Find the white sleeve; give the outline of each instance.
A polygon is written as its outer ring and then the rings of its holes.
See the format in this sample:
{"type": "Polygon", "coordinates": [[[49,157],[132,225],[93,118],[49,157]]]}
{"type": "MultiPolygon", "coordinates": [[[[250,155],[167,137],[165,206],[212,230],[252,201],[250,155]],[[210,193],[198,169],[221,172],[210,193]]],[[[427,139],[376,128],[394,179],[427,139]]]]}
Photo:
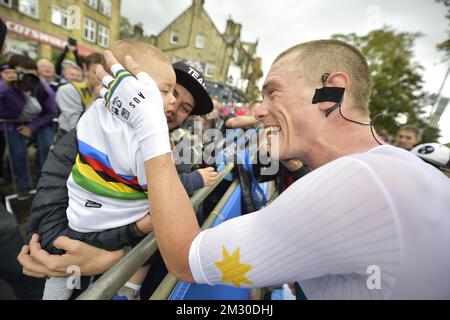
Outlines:
{"type": "MultiPolygon", "coordinates": [[[[365,163],[357,159],[347,157],[335,161],[312,172],[298,181],[284,192],[269,206],[257,212],[235,218],[225,222],[214,228],[201,232],[191,244],[189,256],[190,268],[196,283],[225,284],[241,287],[261,287],[314,278],[332,274],[358,274],[367,276],[367,268],[372,265],[379,265],[386,275],[395,274],[399,264],[401,246],[395,209],[382,183],[365,163]]],[[[389,282],[388,276],[384,279],[389,282]]]]}
{"type": "Polygon", "coordinates": [[[135,170],[133,170],[133,173],[137,178],[139,185],[143,186],[147,186],[146,174],[145,167],[145,163],[142,152],[137,142],[134,142],[132,145],[135,151],[135,170]]]}

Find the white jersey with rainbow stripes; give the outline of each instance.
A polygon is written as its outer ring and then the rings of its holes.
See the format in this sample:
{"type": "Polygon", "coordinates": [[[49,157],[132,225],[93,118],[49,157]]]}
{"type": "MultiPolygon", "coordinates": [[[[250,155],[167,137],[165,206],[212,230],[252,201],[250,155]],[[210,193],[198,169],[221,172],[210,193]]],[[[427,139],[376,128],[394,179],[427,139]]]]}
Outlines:
{"type": "Polygon", "coordinates": [[[77,126],[77,136],[79,152],[71,174],[67,183],[69,199],[69,205],[67,212],[70,227],[79,232],[94,232],[118,227],[132,223],[143,217],[149,210],[147,195],[147,185],[143,157],[133,130],[129,125],[113,117],[104,105],[104,99],[97,99],[81,118],[77,126]]]}

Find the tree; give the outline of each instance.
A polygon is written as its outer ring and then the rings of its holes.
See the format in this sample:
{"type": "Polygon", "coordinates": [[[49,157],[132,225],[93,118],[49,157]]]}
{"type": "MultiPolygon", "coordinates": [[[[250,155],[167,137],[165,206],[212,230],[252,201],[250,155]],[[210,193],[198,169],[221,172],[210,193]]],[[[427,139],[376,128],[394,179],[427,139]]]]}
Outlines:
{"type": "MultiPolygon", "coordinates": [[[[377,118],[374,124],[378,132],[387,131],[391,136],[395,135],[401,125],[401,119],[406,117],[406,123],[415,125],[423,129],[427,128],[423,116],[425,104],[423,102],[424,94],[422,86],[423,82],[421,72],[423,67],[413,61],[414,56],[413,49],[415,42],[423,34],[415,33],[397,32],[388,27],[379,30],[375,30],[364,36],[359,36],[353,33],[347,35],[339,34],[333,35],[332,38],[344,41],[358,48],[363,54],[368,62],[373,81],[373,87],[370,105],[372,119],[379,114],[385,116],[377,118]]],[[[438,129],[427,129],[424,137],[428,141],[436,141],[439,135],[438,129]]]]}
{"type": "Polygon", "coordinates": [[[138,23],[134,26],[130,23],[129,19],[125,17],[121,17],[121,23],[120,28],[119,39],[123,40],[124,39],[135,39],[143,42],[147,42],[151,44],[154,44],[154,40],[152,36],[148,36],[144,34],[143,26],[142,23],[138,23]],[[140,32],[135,33],[135,31],[140,29],[140,32]]]}
{"type": "MultiPolygon", "coordinates": [[[[445,53],[445,60],[449,60],[450,58],[450,39],[447,39],[447,40],[437,45],[437,48],[445,53]]],[[[446,16],[449,21],[450,19],[450,0],[436,0],[436,2],[441,3],[445,5],[447,9],[447,14],[446,16]]]]}
{"type": "Polygon", "coordinates": [[[119,39],[125,39],[132,38],[133,36],[133,27],[129,21],[128,18],[121,16],[120,28],[119,35],[119,39]]]}

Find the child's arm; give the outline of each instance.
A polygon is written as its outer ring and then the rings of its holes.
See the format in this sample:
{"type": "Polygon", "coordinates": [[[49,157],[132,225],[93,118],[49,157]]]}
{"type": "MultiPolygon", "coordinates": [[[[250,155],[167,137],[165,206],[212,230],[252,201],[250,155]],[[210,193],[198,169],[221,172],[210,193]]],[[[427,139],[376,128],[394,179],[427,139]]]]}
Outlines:
{"type": "Polygon", "coordinates": [[[198,171],[193,171],[195,172],[187,173],[181,173],[179,176],[180,179],[182,184],[188,195],[188,196],[192,196],[192,195],[195,191],[204,187],[204,182],[201,175],[198,171]]]}
{"type": "Polygon", "coordinates": [[[179,177],[183,186],[187,192],[188,196],[192,196],[194,192],[206,186],[210,186],[214,184],[218,177],[218,173],[211,167],[206,167],[208,168],[199,169],[193,172],[189,173],[185,173],[179,174],[179,177]]]}

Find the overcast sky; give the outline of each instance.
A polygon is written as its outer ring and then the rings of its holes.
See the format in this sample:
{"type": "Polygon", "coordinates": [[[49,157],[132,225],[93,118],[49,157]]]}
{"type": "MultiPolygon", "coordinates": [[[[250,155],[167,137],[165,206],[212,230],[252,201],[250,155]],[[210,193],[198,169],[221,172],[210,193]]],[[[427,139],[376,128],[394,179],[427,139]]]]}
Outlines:
{"type": "MultiPolygon", "coordinates": [[[[205,8],[220,31],[224,32],[227,18],[230,14],[235,22],[242,23],[241,40],[254,42],[259,38],[258,55],[262,57],[264,73],[266,75],[274,58],[281,52],[298,43],[310,40],[329,38],[331,34],[355,32],[360,35],[366,34],[371,30],[387,25],[392,26],[395,30],[409,32],[422,32],[425,36],[416,42],[415,53],[416,60],[424,67],[423,77],[425,89],[430,92],[438,92],[449,64],[442,63],[442,54],[436,50],[436,44],[445,40],[450,27],[445,17],[446,11],[444,6],[432,0],[344,0],[340,1],[330,0],[205,0],[205,8]]],[[[191,5],[192,0],[122,0],[122,15],[130,19],[131,23],[143,22],[145,34],[157,34],[180,14],[191,5]]],[[[445,143],[450,142],[450,108],[448,108],[441,120],[440,125],[443,136],[440,142],[445,143]]],[[[445,96],[450,96],[450,78],[442,91],[445,96]]]]}

